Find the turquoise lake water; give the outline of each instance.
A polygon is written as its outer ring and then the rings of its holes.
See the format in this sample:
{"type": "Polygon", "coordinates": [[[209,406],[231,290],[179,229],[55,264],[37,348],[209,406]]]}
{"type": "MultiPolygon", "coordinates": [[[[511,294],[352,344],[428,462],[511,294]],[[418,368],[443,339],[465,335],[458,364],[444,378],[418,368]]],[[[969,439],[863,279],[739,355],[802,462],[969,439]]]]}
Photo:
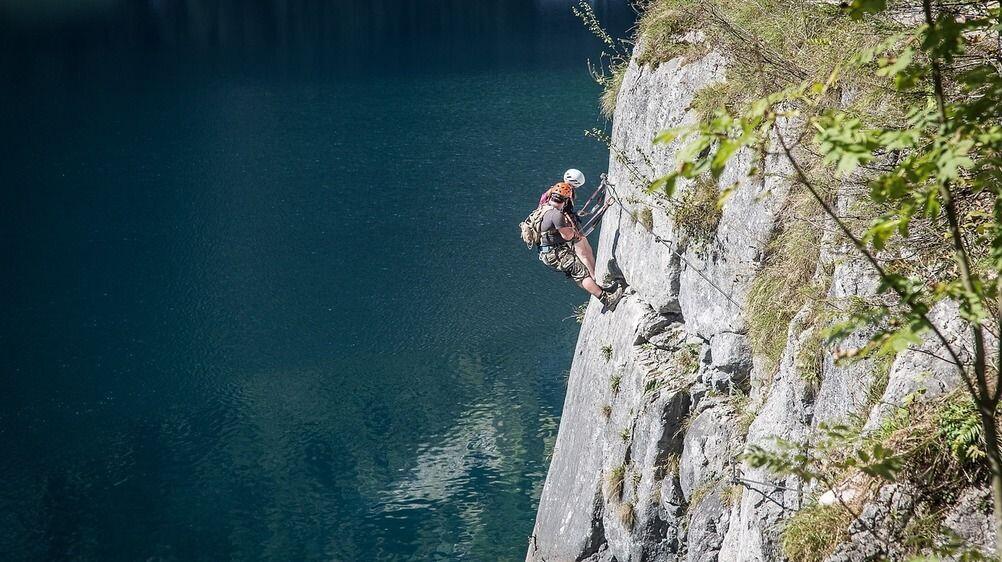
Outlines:
{"type": "MultiPolygon", "coordinates": [[[[22,2],[0,0],[0,127],[7,145],[0,153],[0,232],[3,242],[0,426],[0,551],[13,560],[511,560],[523,558],[559,417],[578,325],[569,316],[586,295],[559,275],[548,271],[519,243],[516,224],[566,167],[579,167],[595,182],[609,155],[582,131],[607,125],[596,110],[599,91],[586,69],[601,47],[570,13],[570,1],[515,1],[110,0],[22,2]]],[[[633,11],[623,3],[598,3],[597,10],[616,30],[629,27],[633,11]]]]}

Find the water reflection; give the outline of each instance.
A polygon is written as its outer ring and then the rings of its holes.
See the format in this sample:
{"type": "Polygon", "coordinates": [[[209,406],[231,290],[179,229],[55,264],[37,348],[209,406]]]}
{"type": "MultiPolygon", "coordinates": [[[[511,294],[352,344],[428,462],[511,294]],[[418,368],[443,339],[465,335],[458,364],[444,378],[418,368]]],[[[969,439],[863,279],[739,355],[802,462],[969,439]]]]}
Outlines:
{"type": "Polygon", "coordinates": [[[577,325],[562,321],[583,295],[537,263],[511,233],[550,176],[573,164],[594,175],[603,168],[608,153],[579,132],[602,123],[595,113],[597,93],[583,62],[600,47],[559,2],[237,0],[119,0],[75,2],[0,0],[0,133],[16,142],[0,153],[0,232],[10,273],[0,277],[3,392],[0,403],[0,551],[12,559],[476,559],[514,559],[523,555],[557,422],[577,325]]]}

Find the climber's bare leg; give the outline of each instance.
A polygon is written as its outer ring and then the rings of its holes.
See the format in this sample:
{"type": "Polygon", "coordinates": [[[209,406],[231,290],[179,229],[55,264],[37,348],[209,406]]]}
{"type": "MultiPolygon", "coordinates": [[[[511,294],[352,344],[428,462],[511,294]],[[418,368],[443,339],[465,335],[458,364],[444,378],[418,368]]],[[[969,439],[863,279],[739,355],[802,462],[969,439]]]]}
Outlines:
{"type": "Polygon", "coordinates": [[[579,241],[574,245],[574,249],[577,256],[586,267],[591,278],[595,280],[595,258],[593,250],[587,238],[582,236],[579,241]]]}
{"type": "Polygon", "coordinates": [[[580,282],[580,286],[592,295],[597,298],[601,296],[603,292],[602,288],[597,284],[593,277],[589,277],[584,279],[580,282]]]}

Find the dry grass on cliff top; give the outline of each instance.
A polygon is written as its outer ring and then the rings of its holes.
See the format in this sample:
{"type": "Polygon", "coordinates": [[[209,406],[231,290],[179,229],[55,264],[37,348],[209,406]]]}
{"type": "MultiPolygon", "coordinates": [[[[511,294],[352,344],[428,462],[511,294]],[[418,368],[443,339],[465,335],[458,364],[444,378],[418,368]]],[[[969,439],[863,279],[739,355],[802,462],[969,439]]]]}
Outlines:
{"type": "MultiPolygon", "coordinates": [[[[838,81],[840,86],[859,86],[865,75],[841,67],[860,50],[891,34],[896,27],[887,19],[869,18],[863,22],[853,21],[838,4],[822,2],[790,2],[782,0],[649,0],[641,7],[642,14],[637,26],[637,40],[643,49],[635,56],[638,64],[655,67],[676,57],[695,58],[715,49],[727,56],[727,81],[716,85],[713,97],[702,99],[704,116],[721,106],[737,107],[785,86],[811,79],[825,81],[836,68],[842,68],[838,81]]],[[[860,107],[870,109],[881,105],[861,95],[860,107]]],[[[854,91],[864,91],[868,88],[853,87],[854,91]]]]}

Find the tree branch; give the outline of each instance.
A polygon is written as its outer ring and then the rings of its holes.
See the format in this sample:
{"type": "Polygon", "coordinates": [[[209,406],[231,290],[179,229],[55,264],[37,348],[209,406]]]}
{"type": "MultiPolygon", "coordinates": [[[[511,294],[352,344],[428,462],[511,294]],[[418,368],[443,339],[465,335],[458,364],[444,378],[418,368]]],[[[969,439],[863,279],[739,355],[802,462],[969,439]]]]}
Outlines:
{"type": "MultiPolygon", "coordinates": [[[[777,127],[776,135],[788,161],[793,166],[799,180],[809,191],[825,212],[837,225],[844,235],[848,237],[858,251],[863,254],[872,267],[876,270],[881,279],[886,282],[890,279],[890,276],[876,258],[838,216],[835,211],[819,193],[794,156],[789,146],[777,127]]],[[[976,396],[975,388],[959,356],[940,329],[929,319],[927,314],[921,312],[920,316],[924,322],[932,331],[945,348],[952,359],[969,391],[976,396]]],[[[913,312],[917,312],[918,308],[912,296],[906,294],[893,284],[887,283],[898,296],[913,312]]]]}

